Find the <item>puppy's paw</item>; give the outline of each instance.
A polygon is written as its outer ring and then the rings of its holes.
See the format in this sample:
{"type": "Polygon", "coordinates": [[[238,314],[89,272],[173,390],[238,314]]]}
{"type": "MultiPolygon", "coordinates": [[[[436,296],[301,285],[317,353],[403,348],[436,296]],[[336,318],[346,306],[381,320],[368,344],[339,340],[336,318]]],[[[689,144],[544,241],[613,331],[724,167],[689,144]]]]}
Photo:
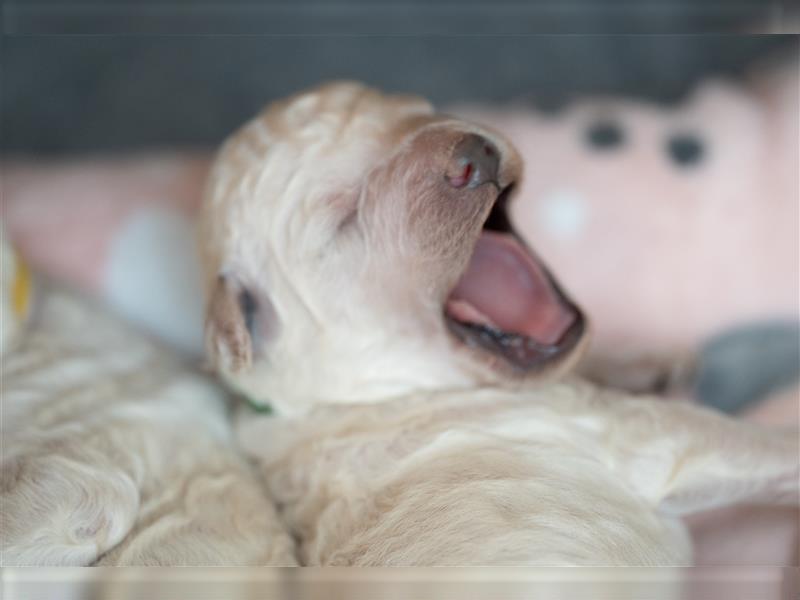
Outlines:
{"type": "Polygon", "coordinates": [[[67,457],[53,454],[41,456],[17,456],[3,462],[0,480],[0,502],[2,509],[0,516],[0,563],[4,566],[84,566],[92,564],[105,552],[120,542],[132,527],[139,506],[139,493],[133,480],[121,471],[111,471],[67,457]]]}

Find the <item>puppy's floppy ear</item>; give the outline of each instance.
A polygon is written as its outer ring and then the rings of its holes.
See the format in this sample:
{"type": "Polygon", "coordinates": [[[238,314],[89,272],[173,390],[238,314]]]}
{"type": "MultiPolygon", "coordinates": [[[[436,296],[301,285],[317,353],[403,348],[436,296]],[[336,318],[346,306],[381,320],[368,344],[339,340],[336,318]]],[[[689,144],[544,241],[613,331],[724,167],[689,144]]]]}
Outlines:
{"type": "Polygon", "coordinates": [[[700,407],[655,399],[631,398],[607,404],[611,418],[606,437],[614,452],[614,463],[635,489],[665,512],[682,515],[718,507],[740,503],[796,506],[800,504],[800,442],[797,431],[770,429],[745,421],[737,420],[700,407]]]}
{"type": "Polygon", "coordinates": [[[266,334],[274,330],[275,323],[274,312],[267,298],[259,296],[244,286],[233,274],[222,273],[217,277],[210,294],[206,311],[205,334],[205,342],[207,355],[213,366],[220,372],[240,373],[250,368],[253,362],[254,350],[263,341],[266,334]]]}

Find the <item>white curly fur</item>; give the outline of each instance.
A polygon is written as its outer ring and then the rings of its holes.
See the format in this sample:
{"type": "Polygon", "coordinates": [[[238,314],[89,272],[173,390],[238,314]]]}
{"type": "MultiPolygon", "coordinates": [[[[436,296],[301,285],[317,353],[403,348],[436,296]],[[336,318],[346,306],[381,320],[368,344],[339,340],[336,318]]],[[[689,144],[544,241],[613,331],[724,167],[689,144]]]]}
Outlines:
{"type": "MultiPolygon", "coordinates": [[[[14,344],[3,348],[0,376],[2,380],[2,472],[0,478],[0,565],[9,566],[157,565],[295,565],[293,542],[284,530],[269,499],[232,443],[225,394],[212,381],[181,364],[173,355],[76,296],[39,281],[30,320],[17,329],[14,344]]],[[[5,277],[0,302],[8,316],[9,289],[5,277]]]]}

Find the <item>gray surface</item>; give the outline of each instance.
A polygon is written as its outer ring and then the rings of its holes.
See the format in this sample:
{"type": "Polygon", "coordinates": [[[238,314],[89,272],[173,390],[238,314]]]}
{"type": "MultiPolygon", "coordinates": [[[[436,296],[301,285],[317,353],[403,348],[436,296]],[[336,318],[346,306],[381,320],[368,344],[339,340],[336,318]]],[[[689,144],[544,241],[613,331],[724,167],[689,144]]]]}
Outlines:
{"type": "Polygon", "coordinates": [[[797,49],[797,39],[753,36],[705,35],[626,36],[622,35],[500,35],[496,33],[550,30],[583,31],[627,30],[626,22],[639,23],[647,30],[693,29],[707,24],[736,25],[750,8],[767,5],[763,2],[730,5],[728,10],[704,12],[711,2],[681,3],[665,0],[655,10],[652,3],[612,3],[617,8],[605,12],[593,9],[600,2],[582,2],[583,10],[568,10],[570,4],[548,3],[527,11],[526,4],[446,3],[308,3],[204,3],[184,20],[177,18],[185,2],[96,3],[78,12],[72,2],[6,2],[6,30],[47,32],[154,31],[273,31],[286,35],[212,36],[93,35],[89,36],[6,36],[3,40],[2,149],[5,154],[55,154],[125,150],[162,146],[214,144],[269,100],[331,78],[356,78],[393,90],[421,93],[440,103],[469,100],[505,101],[523,99],[548,108],[585,92],[613,92],[673,102],[700,78],[712,74],[736,76],[753,60],[781,49],[797,49]],[[410,35],[406,32],[445,32],[453,35],[410,35]]]}
{"type": "Polygon", "coordinates": [[[11,33],[104,33],[170,34],[205,33],[225,34],[336,35],[369,34],[380,35],[578,33],[652,33],[713,32],[739,30],[757,25],[779,28],[795,4],[795,0],[310,0],[94,0],[5,0],[5,31],[11,33]]]}

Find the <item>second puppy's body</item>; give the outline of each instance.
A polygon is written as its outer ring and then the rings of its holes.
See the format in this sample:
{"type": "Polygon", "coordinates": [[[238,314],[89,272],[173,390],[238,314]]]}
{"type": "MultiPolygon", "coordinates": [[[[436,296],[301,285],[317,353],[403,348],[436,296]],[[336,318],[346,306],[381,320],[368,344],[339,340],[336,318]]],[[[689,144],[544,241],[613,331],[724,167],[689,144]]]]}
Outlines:
{"type": "Polygon", "coordinates": [[[171,353],[73,293],[45,284],[37,287],[26,323],[21,324],[11,308],[25,287],[5,280],[16,269],[9,249],[5,247],[2,299],[4,335],[2,341],[2,471],[0,481],[0,563],[4,566],[177,565],[295,565],[294,546],[254,474],[233,445],[224,392],[209,379],[187,367],[171,353]]]}

